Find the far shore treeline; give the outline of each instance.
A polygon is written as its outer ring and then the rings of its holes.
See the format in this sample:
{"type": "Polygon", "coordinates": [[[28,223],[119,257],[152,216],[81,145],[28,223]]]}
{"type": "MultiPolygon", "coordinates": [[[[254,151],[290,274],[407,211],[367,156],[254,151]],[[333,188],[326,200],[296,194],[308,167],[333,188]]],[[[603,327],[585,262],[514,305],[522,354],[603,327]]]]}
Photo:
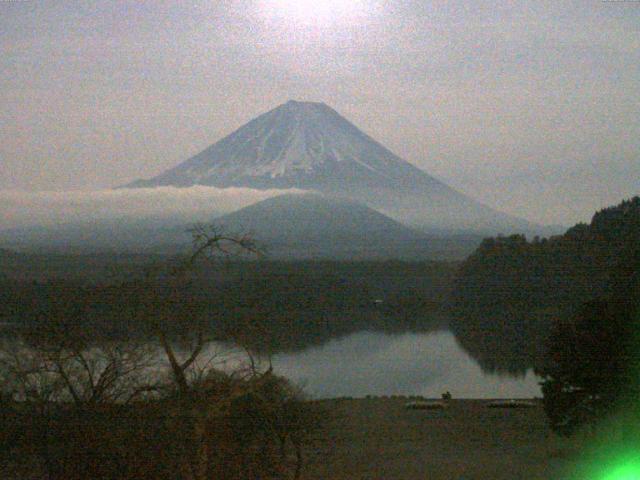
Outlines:
{"type": "MultiPolygon", "coordinates": [[[[544,366],[546,360],[548,337],[557,323],[571,317],[588,302],[607,301],[620,296],[620,285],[636,282],[640,265],[640,198],[636,197],[612,207],[603,209],[594,215],[590,224],[577,224],[564,234],[546,239],[535,238],[530,241],[520,235],[485,239],[480,246],[461,266],[454,282],[451,299],[452,314],[451,327],[463,345],[485,369],[523,374],[528,368],[544,366]]],[[[631,302],[638,300],[638,292],[627,286],[623,292],[631,302]]]]}
{"type": "Polygon", "coordinates": [[[144,338],[147,334],[140,317],[147,306],[161,303],[169,294],[174,297],[170,317],[166,318],[168,331],[178,335],[185,322],[204,321],[208,323],[212,340],[248,343],[262,354],[298,350],[362,330],[374,330],[384,332],[427,332],[442,327],[446,321],[444,307],[457,263],[443,262],[234,261],[215,265],[201,265],[195,269],[190,280],[170,285],[162,278],[149,279],[149,274],[164,265],[162,258],[133,256],[92,258],[85,256],[68,259],[57,257],[47,264],[49,271],[42,275],[45,257],[12,254],[13,267],[0,270],[0,318],[6,336],[27,329],[45,329],[54,317],[82,319],[81,327],[96,339],[144,338]],[[140,291],[144,291],[145,298],[141,300],[140,291]]]}

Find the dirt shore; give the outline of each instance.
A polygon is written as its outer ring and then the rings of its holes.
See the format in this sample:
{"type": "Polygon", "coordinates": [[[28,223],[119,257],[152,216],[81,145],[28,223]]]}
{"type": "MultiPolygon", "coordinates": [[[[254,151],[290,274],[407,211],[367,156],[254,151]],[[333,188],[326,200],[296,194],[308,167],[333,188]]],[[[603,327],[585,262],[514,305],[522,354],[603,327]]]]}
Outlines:
{"type": "Polygon", "coordinates": [[[326,400],[318,402],[330,417],[316,444],[307,453],[304,479],[374,479],[413,480],[421,479],[466,480],[511,480],[562,479],[572,456],[564,443],[549,430],[541,404],[528,408],[498,409],[487,408],[487,400],[452,400],[443,410],[409,410],[405,408],[408,398],[380,398],[326,400]]]}

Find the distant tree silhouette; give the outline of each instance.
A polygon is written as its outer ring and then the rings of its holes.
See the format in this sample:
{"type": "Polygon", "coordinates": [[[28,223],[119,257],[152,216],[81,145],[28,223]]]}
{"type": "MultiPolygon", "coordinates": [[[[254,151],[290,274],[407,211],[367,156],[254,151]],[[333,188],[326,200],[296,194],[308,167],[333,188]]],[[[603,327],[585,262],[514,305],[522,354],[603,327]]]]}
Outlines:
{"type": "Polygon", "coordinates": [[[636,381],[633,375],[634,356],[638,355],[633,329],[638,327],[630,311],[624,311],[610,301],[594,301],[583,305],[574,317],[557,325],[550,338],[547,364],[537,371],[544,378],[542,385],[545,412],[554,431],[568,436],[584,425],[592,424],[618,408],[627,400],[638,394],[636,381]]]}
{"type": "MultiPolygon", "coordinates": [[[[640,421],[638,402],[640,395],[640,244],[630,244],[624,251],[619,264],[611,276],[611,293],[608,298],[585,303],[571,316],[558,323],[550,336],[545,361],[537,371],[544,379],[542,383],[545,409],[552,429],[561,435],[570,435],[584,425],[593,425],[608,414],[621,409],[630,410],[640,421]]],[[[628,429],[635,430],[634,425],[627,425],[628,429]]]]}
{"type": "Polygon", "coordinates": [[[452,315],[451,326],[461,344],[480,364],[485,370],[523,374],[528,369],[545,362],[544,354],[550,333],[558,320],[577,315],[582,305],[596,301],[617,302],[623,291],[620,280],[632,276],[638,265],[633,252],[640,243],[640,196],[595,213],[590,224],[577,224],[564,234],[541,240],[528,241],[521,235],[485,239],[479,247],[462,265],[455,281],[451,297],[452,315]]]}

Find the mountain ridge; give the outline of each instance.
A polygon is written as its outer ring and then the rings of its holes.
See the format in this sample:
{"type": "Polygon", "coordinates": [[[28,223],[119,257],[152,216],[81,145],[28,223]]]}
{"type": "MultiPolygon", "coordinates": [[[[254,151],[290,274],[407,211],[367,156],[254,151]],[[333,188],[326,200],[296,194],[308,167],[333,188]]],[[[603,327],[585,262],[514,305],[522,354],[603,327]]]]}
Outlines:
{"type": "Polygon", "coordinates": [[[223,188],[232,187],[245,187],[257,189],[278,188],[298,188],[351,199],[369,206],[405,224],[439,230],[484,230],[488,233],[533,230],[538,227],[527,221],[492,209],[453,189],[395,154],[346,119],[326,104],[317,102],[301,102],[292,100],[262,114],[184,162],[148,180],[138,180],[124,186],[130,188],[168,186],[186,187],[196,185],[206,185],[223,188]]]}
{"type": "Polygon", "coordinates": [[[224,227],[239,231],[248,231],[256,235],[273,240],[297,239],[301,237],[311,240],[332,242],[336,237],[353,239],[364,238],[368,243],[425,239],[424,235],[407,227],[396,221],[366,206],[347,200],[311,194],[285,194],[264,200],[218,218],[215,223],[224,227]]]}
{"type": "MultiPolygon", "coordinates": [[[[367,171],[385,177],[396,176],[400,173],[429,175],[407,162],[402,160],[381,144],[346,120],[328,105],[318,102],[302,102],[292,100],[257,117],[186,161],[149,180],[139,180],[127,186],[151,186],[183,184],[183,186],[194,185],[206,185],[225,187],[228,181],[235,181],[237,186],[249,177],[256,178],[267,176],[277,183],[276,179],[286,177],[298,171],[308,172],[331,160],[336,162],[353,161],[367,171]],[[344,150],[338,150],[327,137],[336,130],[348,133],[351,138],[360,138],[379,150],[376,156],[365,159],[345,155],[344,150]],[[403,168],[401,172],[382,171],[390,165],[403,168]],[[229,146],[241,148],[234,152],[227,152],[229,146]],[[323,130],[329,131],[320,138],[318,132],[323,130]],[[222,169],[223,178],[215,176],[222,169]]],[[[434,183],[442,183],[430,177],[434,183]]],[[[250,183],[247,187],[256,187],[250,183]]]]}
{"type": "Polygon", "coordinates": [[[347,199],[307,193],[303,194],[286,194],[269,198],[218,218],[215,222],[216,226],[231,234],[239,233],[247,234],[265,249],[270,258],[308,259],[398,259],[415,260],[419,259],[464,257],[463,252],[470,253],[481,239],[446,238],[434,238],[406,226],[365,205],[347,199]]]}

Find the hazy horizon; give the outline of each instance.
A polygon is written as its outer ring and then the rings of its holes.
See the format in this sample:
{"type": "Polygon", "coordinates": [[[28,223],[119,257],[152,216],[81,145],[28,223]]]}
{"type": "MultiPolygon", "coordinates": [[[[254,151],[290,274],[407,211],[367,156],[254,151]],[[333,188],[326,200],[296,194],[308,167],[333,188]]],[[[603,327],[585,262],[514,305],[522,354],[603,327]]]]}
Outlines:
{"type": "Polygon", "coordinates": [[[165,187],[133,189],[108,189],[89,191],[47,191],[33,192],[0,190],[0,216],[3,220],[0,226],[0,231],[18,228],[67,224],[71,225],[119,220],[179,219],[186,224],[193,222],[205,222],[216,217],[280,194],[303,192],[297,189],[275,190],[258,190],[246,188],[230,188],[222,189],[205,186],[196,186],[187,188],[165,187]]]}
{"type": "Polygon", "coordinates": [[[290,99],[325,102],[401,157],[462,192],[497,209],[542,224],[571,224],[589,220],[594,211],[640,193],[637,180],[640,176],[640,6],[637,2],[524,2],[516,6],[503,2],[384,2],[365,0],[329,4],[335,8],[325,9],[302,2],[295,8],[282,0],[196,2],[191,5],[111,2],[65,4],[47,1],[0,2],[0,103],[4,106],[0,121],[0,189],[15,191],[96,191],[155,175],[182,162],[260,114],[290,99]]]}

